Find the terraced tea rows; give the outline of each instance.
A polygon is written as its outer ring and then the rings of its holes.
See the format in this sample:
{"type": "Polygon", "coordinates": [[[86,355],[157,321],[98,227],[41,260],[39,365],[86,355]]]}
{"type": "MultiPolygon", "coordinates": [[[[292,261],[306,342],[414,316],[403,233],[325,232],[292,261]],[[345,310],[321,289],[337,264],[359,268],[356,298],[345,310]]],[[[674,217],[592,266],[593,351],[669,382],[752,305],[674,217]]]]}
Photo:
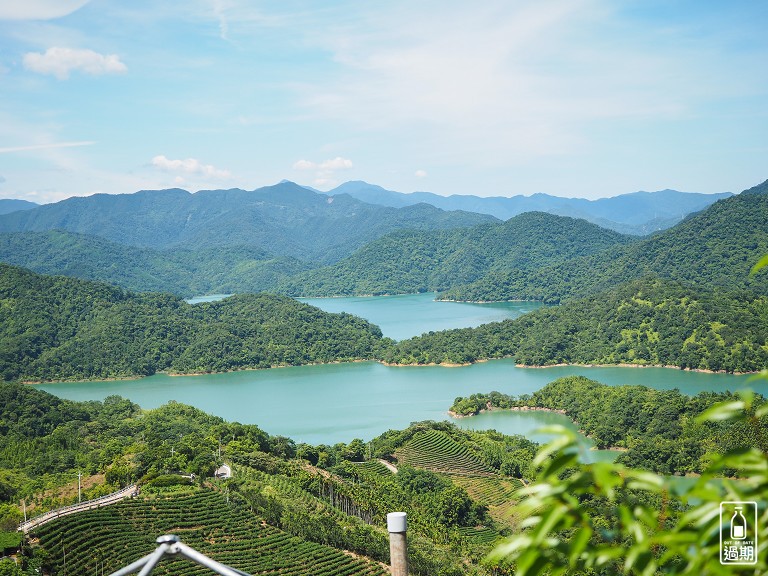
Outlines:
{"type": "Polygon", "coordinates": [[[470,496],[476,501],[487,506],[489,513],[493,519],[504,524],[508,524],[513,513],[516,500],[514,492],[522,487],[522,483],[517,479],[497,477],[471,477],[455,475],[451,475],[451,480],[459,486],[465,489],[470,496]]]}
{"type": "Polygon", "coordinates": [[[475,539],[476,540],[485,544],[491,544],[500,538],[500,534],[495,530],[485,527],[463,527],[458,530],[463,536],[475,539]]]}
{"type": "MultiPolygon", "coordinates": [[[[289,535],[260,521],[246,512],[228,505],[222,493],[205,490],[197,490],[186,493],[144,496],[109,507],[65,517],[37,529],[33,533],[47,550],[58,573],[88,574],[103,570],[112,572],[155,550],[157,536],[170,533],[179,535],[184,543],[221,562],[254,575],[273,576],[383,576],[387,573],[379,565],[367,560],[353,557],[335,549],[306,541],[289,535]]],[[[179,560],[165,560],[152,573],[162,575],[206,575],[210,572],[192,563],[179,560]]]]}
{"type": "Polygon", "coordinates": [[[407,443],[396,451],[395,455],[398,461],[412,466],[438,472],[471,476],[491,476],[496,475],[494,471],[471,453],[466,447],[458,443],[442,431],[429,429],[416,435],[407,443]]]}

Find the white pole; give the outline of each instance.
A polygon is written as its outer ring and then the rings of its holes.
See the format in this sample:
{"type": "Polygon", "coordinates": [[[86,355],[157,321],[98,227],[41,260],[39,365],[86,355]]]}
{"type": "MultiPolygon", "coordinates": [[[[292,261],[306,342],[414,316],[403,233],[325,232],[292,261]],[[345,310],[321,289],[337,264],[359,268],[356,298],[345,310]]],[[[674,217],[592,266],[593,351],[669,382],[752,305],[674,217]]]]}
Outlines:
{"type": "Polygon", "coordinates": [[[405,512],[394,512],[387,514],[387,524],[390,542],[390,558],[392,570],[392,576],[408,576],[408,566],[407,543],[406,533],[407,529],[407,520],[405,512]]]}

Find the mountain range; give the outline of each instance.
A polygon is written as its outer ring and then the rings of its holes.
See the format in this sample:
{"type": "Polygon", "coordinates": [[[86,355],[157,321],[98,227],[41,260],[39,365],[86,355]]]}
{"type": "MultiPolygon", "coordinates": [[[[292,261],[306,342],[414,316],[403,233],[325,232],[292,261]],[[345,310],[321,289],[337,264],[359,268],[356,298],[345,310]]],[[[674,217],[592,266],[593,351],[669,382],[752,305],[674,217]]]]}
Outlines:
{"type": "Polygon", "coordinates": [[[539,193],[528,196],[518,195],[510,197],[496,196],[457,195],[445,196],[427,192],[400,193],[361,181],[349,181],[328,192],[329,195],[346,194],[363,201],[384,206],[402,207],[419,203],[426,203],[445,210],[462,210],[492,215],[504,221],[524,212],[539,211],[582,219],[625,234],[646,235],[672,226],[682,220],[687,214],[702,210],[717,200],[733,195],[729,192],[713,194],[681,192],[667,189],[655,192],[638,192],[591,200],[580,198],[565,198],[539,193]]]}
{"type": "Polygon", "coordinates": [[[252,246],[271,254],[325,263],[332,262],[350,253],[356,248],[397,228],[431,229],[467,226],[496,220],[493,216],[457,211],[448,212],[426,204],[395,208],[369,204],[345,195],[328,196],[311,191],[290,182],[285,182],[251,191],[237,189],[200,191],[194,194],[180,189],[141,191],[131,194],[98,194],[86,197],[78,197],[0,216],[0,232],[36,232],[60,230],[96,236],[124,245],[162,250],[173,248],[199,249],[226,246],[252,246]]]}
{"type": "Polygon", "coordinates": [[[764,275],[750,276],[750,269],[768,250],[768,180],[733,197],[722,199],[700,213],[691,215],[675,227],[624,246],[615,246],[601,252],[577,257],[561,263],[544,265],[534,270],[514,269],[494,270],[485,277],[469,285],[448,290],[442,297],[461,300],[508,300],[529,299],[555,303],[566,299],[583,297],[607,290],[622,283],[651,275],[680,282],[686,285],[710,289],[745,290],[768,293],[764,275]]]}

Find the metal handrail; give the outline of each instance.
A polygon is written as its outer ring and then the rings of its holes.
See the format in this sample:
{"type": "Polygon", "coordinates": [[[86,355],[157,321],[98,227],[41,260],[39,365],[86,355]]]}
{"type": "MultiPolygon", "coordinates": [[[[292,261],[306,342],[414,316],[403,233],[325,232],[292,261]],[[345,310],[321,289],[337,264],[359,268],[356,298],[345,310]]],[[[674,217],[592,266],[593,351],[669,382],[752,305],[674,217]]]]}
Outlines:
{"type": "Polygon", "coordinates": [[[151,573],[156,565],[167,555],[173,556],[180,555],[194,562],[210,569],[217,574],[224,576],[251,576],[246,573],[220,563],[206,556],[181,542],[179,537],[175,535],[164,535],[157,538],[158,547],[155,551],[110,575],[111,576],[124,576],[139,571],[139,576],[145,576],[151,573]]]}
{"type": "Polygon", "coordinates": [[[18,530],[26,533],[30,530],[59,517],[115,503],[123,499],[136,493],[137,487],[136,483],[113,493],[94,499],[76,504],[63,507],[41,514],[30,519],[20,523],[18,530]]]}

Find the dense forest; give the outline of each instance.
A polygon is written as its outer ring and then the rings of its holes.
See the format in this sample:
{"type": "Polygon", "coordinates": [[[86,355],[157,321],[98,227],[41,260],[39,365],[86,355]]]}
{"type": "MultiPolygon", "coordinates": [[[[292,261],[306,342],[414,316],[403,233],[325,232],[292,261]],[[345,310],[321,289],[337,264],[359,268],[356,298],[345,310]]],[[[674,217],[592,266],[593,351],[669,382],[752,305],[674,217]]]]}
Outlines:
{"type": "MultiPolygon", "coordinates": [[[[753,445],[767,452],[768,419],[760,419],[760,432],[756,435],[741,423],[731,422],[700,422],[697,417],[717,402],[734,402],[739,396],[731,392],[703,392],[691,397],[676,390],[658,390],[642,386],[609,386],[581,376],[572,376],[555,380],[532,394],[516,397],[494,392],[487,394],[478,393],[465,398],[457,398],[450,410],[458,414],[471,415],[487,409],[543,408],[563,412],[577,423],[580,430],[594,441],[597,449],[617,448],[622,450],[618,462],[637,468],[648,469],[658,473],[683,475],[702,472],[710,462],[712,453],[723,453],[753,445]]],[[[761,396],[755,402],[756,410],[766,402],[761,396]]]]}
{"type": "Polygon", "coordinates": [[[441,331],[398,342],[383,337],[379,328],[350,314],[331,314],[289,298],[266,294],[241,294],[216,302],[191,305],[177,297],[159,293],[133,293],[109,285],[62,277],[43,276],[12,266],[0,265],[0,375],[4,380],[45,381],[143,376],[158,372],[201,373],[365,359],[395,364],[464,364],[484,359],[514,356],[519,364],[548,365],[561,363],[658,365],[729,372],[753,372],[768,366],[768,300],[763,296],[697,290],[655,278],[638,280],[597,296],[539,309],[520,318],[473,328],[441,331]]]}
{"type": "Polygon", "coordinates": [[[488,276],[468,285],[447,290],[441,297],[446,299],[476,301],[533,300],[555,303],[571,298],[583,297],[608,290],[615,286],[650,274],[683,283],[690,286],[710,289],[749,290],[766,294],[768,287],[764,276],[750,277],[749,270],[763,254],[768,253],[768,181],[738,195],[718,201],[703,212],[689,216],[677,226],[637,242],[590,255],[578,257],[560,264],[544,265],[534,270],[508,269],[490,272],[488,276]]]}
{"type": "Polygon", "coordinates": [[[386,343],[377,327],[349,314],[330,314],[288,298],[265,294],[242,294],[217,302],[191,305],[174,296],[157,293],[132,293],[104,284],[62,277],[43,276],[0,263],[0,377],[5,380],[52,380],[109,378],[152,374],[158,371],[183,372],[207,372],[373,358],[379,355],[378,348],[386,343]]]}
{"type": "Polygon", "coordinates": [[[469,228],[430,231],[408,230],[394,232],[368,244],[338,263],[299,274],[279,284],[278,290],[293,296],[364,295],[415,293],[446,290],[454,286],[470,283],[489,274],[505,270],[518,270],[525,273],[547,265],[564,262],[576,257],[595,253],[616,245],[625,245],[636,239],[619,234],[581,220],[538,212],[527,212],[502,223],[484,224],[469,228]]]}
{"type": "Polygon", "coordinates": [[[274,291],[279,280],[305,270],[309,265],[291,256],[274,257],[260,249],[249,245],[216,247],[193,250],[180,248],[161,250],[131,246],[107,240],[96,236],[55,230],[40,232],[22,232],[0,233],[0,261],[27,268],[41,274],[58,275],[105,282],[138,292],[166,292],[185,297],[191,297],[203,294],[228,294],[250,292],[274,291]]]}
{"type": "Polygon", "coordinates": [[[674,366],[683,368],[735,372],[759,371],[768,365],[768,298],[747,293],[732,294],[688,288],[680,284],[655,278],[644,278],[592,297],[570,301],[556,307],[543,307],[517,319],[470,328],[434,332],[397,343],[385,351],[384,361],[400,364],[467,363],[487,358],[514,356],[517,362],[524,365],[585,364],[624,364],[674,366]]]}

